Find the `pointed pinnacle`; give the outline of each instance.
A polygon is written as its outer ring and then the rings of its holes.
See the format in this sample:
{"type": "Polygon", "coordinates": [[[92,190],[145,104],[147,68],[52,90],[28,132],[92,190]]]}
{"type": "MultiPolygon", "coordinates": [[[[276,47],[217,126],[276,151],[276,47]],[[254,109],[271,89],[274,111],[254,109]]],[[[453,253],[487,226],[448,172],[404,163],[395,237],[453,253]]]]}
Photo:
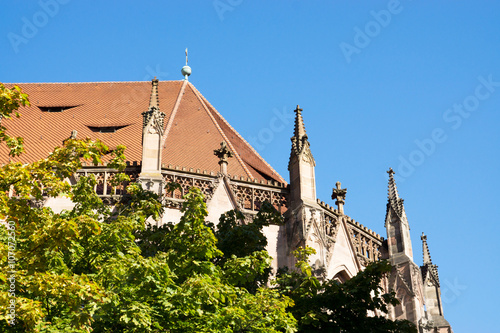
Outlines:
{"type": "Polygon", "coordinates": [[[432,265],[432,261],[431,258],[430,253],[427,242],[427,236],[423,233],[422,232],[421,241],[422,239],[423,249],[423,265],[430,264],[432,265]]]}
{"type": "Polygon", "coordinates": [[[392,207],[399,217],[402,217],[404,214],[404,200],[400,198],[398,192],[396,184],[394,177],[395,171],[391,168],[386,172],[389,174],[388,191],[388,204],[392,207]]]}
{"type": "Polygon", "coordinates": [[[393,169],[391,167],[387,172],[389,175],[388,193],[388,197],[390,201],[391,200],[399,199],[399,195],[398,193],[396,184],[393,176],[395,173],[393,169]]]}
{"type": "Polygon", "coordinates": [[[298,104],[295,110],[294,110],[296,113],[295,122],[294,135],[297,139],[301,140],[305,135],[307,137],[303,120],[301,113],[303,109],[301,109],[298,104]]]}
{"type": "Polygon", "coordinates": [[[152,81],[152,87],[151,94],[150,98],[149,109],[156,108],[154,109],[159,110],[159,105],[158,86],[159,80],[155,77],[152,81]]]}

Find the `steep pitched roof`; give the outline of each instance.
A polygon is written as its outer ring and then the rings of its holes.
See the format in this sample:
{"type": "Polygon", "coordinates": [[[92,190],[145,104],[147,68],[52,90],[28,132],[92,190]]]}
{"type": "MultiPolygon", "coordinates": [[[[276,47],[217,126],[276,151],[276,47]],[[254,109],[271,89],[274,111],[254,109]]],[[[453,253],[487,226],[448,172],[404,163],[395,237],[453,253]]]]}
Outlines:
{"type": "MultiPolygon", "coordinates": [[[[45,157],[57,146],[70,136],[72,130],[78,130],[78,138],[102,139],[111,148],[119,144],[125,144],[127,160],[131,162],[141,162],[142,146],[142,112],[147,111],[151,98],[151,81],[139,82],[52,83],[21,83],[17,84],[28,94],[32,107],[20,109],[21,118],[2,122],[8,129],[7,134],[24,137],[26,152],[13,160],[24,162],[31,162],[45,157]],[[111,133],[104,133],[107,128],[116,131],[111,133]]],[[[274,180],[285,184],[284,179],[240,136],[190,82],[184,81],[159,81],[157,102],[165,115],[165,125],[162,162],[165,166],[169,165],[217,172],[219,170],[218,159],[212,152],[225,140],[235,157],[229,160],[228,171],[232,176],[261,180],[274,180]]],[[[8,151],[5,145],[0,145],[0,163],[9,162],[8,151]]],[[[4,84],[9,88],[15,84],[4,84]]]]}

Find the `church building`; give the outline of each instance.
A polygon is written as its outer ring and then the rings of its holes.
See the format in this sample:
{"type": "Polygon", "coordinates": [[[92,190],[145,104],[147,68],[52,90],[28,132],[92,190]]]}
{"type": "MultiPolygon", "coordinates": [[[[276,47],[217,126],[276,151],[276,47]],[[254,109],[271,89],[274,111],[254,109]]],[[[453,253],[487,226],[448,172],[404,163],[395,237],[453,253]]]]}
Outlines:
{"type": "MultiPolygon", "coordinates": [[[[127,166],[126,172],[134,182],[140,182],[143,187],[160,195],[164,208],[164,214],[158,224],[179,221],[183,194],[193,186],[198,187],[204,195],[209,213],[207,220],[216,224],[221,214],[232,209],[239,209],[249,221],[257,213],[263,202],[269,201],[285,218],[285,225],[265,227],[269,253],[273,258],[273,270],[285,266],[293,267],[294,259],[291,253],[299,247],[309,246],[317,250],[310,263],[326,278],[346,281],[362,270],[370,262],[387,258],[395,269],[384,281],[384,289],[395,291],[401,304],[390,309],[390,319],[407,319],[415,323],[421,332],[452,332],[451,325],[444,319],[437,265],[432,263],[426,235],[422,235],[423,263],[421,267],[414,261],[409,224],[402,199],[399,195],[392,168],[388,172],[388,196],[385,223],[387,235],[383,237],[346,215],[343,209],[346,191],[338,181],[332,191],[335,207],[316,197],[315,161],[309,141],[302,108],[296,106],[294,128],[288,129],[292,133],[290,157],[288,163],[289,183],[269,165],[188,80],[191,70],[187,65],[182,68],[184,79],[177,81],[123,82],[49,83],[16,83],[28,95],[32,106],[20,108],[21,120],[3,120],[9,134],[23,137],[26,152],[13,160],[28,163],[44,158],[68,137],[100,139],[112,149],[118,145],[126,145],[127,166]],[[172,192],[165,191],[164,186],[171,181],[181,186],[172,192]]],[[[106,166],[85,165],[69,182],[75,183],[79,175],[94,174],[97,180],[95,191],[106,202],[112,203],[124,194],[126,183],[114,188],[110,183],[117,171],[106,166]]],[[[72,208],[72,202],[65,197],[47,199],[39,204],[52,207],[55,211],[72,208]]],[[[0,163],[9,163],[7,147],[0,146],[0,163]]]]}

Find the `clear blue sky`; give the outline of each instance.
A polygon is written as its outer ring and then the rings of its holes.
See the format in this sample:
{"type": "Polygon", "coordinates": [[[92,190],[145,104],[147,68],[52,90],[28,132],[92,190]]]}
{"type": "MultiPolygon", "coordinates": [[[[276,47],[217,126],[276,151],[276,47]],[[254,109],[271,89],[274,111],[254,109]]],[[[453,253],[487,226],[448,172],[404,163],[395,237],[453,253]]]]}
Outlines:
{"type": "Polygon", "coordinates": [[[193,70],[190,80],[243,136],[252,143],[266,160],[288,180],[287,168],[293,124],[289,116],[297,103],[301,105],[316,164],[318,198],[332,204],[331,189],[338,180],[348,189],[345,209],[347,214],[384,236],[384,220],[387,195],[387,168],[394,168],[411,227],[415,262],[422,263],[420,233],[427,233],[433,262],[439,265],[445,314],[456,332],[498,332],[499,220],[499,204],[500,46],[500,3],[492,1],[376,1],[351,3],[347,1],[259,1],[252,0],[180,1],[93,1],[59,0],[27,1],[14,0],[3,3],[0,24],[0,82],[62,82],[150,80],[155,75],[164,80],[181,80],[180,68],[184,65],[184,48],[189,47],[189,63],[193,70]]]}

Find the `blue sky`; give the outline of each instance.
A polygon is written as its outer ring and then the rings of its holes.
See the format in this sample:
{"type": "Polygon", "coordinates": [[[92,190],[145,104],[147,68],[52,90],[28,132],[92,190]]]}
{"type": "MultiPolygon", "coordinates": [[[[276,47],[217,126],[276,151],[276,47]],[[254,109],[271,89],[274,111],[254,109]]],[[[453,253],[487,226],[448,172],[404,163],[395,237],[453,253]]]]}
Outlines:
{"type": "Polygon", "coordinates": [[[500,61],[500,3],[492,1],[372,1],[353,4],[347,1],[275,1],[237,0],[181,1],[93,1],[59,0],[26,1],[12,0],[3,4],[0,25],[0,82],[66,82],[151,80],[155,74],[161,80],[181,80],[180,68],[184,65],[184,48],[189,47],[189,63],[193,71],[190,80],[218,110],[286,180],[293,124],[290,117],[296,104],[301,105],[308,135],[315,160],[318,198],[332,205],[331,190],[337,180],[348,189],[345,208],[347,215],[385,236],[384,220],[387,197],[387,171],[390,166],[396,171],[399,193],[403,197],[411,228],[415,262],[422,261],[420,234],[426,232],[433,261],[439,265],[445,315],[456,332],[497,332],[499,253],[499,189],[500,61]]]}

